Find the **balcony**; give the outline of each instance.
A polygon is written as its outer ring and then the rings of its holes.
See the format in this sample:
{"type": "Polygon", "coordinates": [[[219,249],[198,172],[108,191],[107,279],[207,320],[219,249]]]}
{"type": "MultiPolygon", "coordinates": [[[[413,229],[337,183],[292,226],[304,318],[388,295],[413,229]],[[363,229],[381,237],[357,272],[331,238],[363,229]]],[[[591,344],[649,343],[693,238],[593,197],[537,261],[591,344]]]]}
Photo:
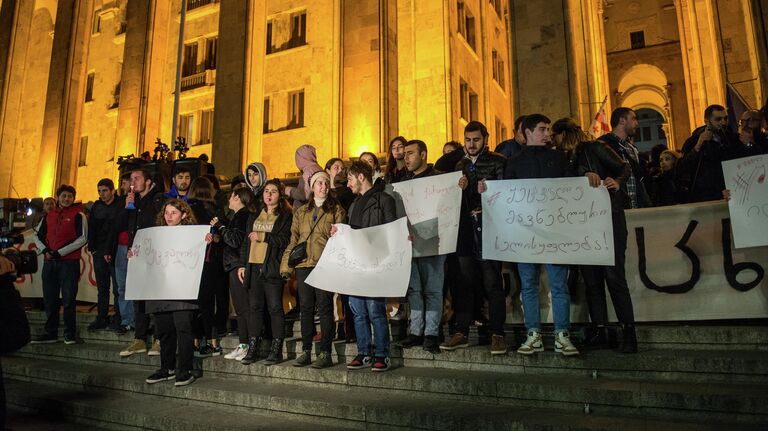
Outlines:
{"type": "Polygon", "coordinates": [[[187,11],[190,11],[197,8],[205,6],[212,3],[217,3],[220,1],[218,0],[187,0],[187,11]]]}
{"type": "Polygon", "coordinates": [[[215,85],[216,70],[212,70],[208,69],[198,73],[181,78],[180,87],[181,91],[186,91],[201,87],[207,86],[211,86],[215,85]]]}

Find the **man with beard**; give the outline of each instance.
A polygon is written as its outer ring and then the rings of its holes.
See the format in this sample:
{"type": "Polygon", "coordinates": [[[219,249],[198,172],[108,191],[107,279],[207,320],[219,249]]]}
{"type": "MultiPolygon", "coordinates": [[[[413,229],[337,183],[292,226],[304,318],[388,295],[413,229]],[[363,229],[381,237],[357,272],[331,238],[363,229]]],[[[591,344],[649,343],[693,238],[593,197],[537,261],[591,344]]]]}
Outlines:
{"type": "Polygon", "coordinates": [[[182,166],[176,168],[171,188],[165,195],[166,198],[171,199],[180,199],[186,202],[188,199],[188,193],[191,182],[191,172],[189,168],[182,166]]]}

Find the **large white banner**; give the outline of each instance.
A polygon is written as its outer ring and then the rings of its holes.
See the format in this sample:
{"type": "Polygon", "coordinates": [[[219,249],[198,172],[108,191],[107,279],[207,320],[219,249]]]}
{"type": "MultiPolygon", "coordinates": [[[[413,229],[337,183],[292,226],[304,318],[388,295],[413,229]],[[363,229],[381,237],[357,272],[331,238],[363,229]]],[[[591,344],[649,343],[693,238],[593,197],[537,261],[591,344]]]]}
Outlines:
{"type": "Polygon", "coordinates": [[[727,189],[731,191],[731,198],[729,202],[729,209],[736,248],[742,248],[768,245],[768,184],[766,180],[768,161],[768,154],[722,162],[723,172],[727,189]]]}
{"type": "Polygon", "coordinates": [[[413,241],[413,257],[419,257],[441,255],[452,253],[456,251],[462,192],[458,185],[462,172],[450,173],[400,182],[393,184],[391,193],[398,203],[398,217],[407,216],[413,241]]]}
{"type": "Polygon", "coordinates": [[[129,259],[126,286],[126,300],[197,300],[206,249],[205,235],[210,231],[210,227],[202,225],[189,225],[187,226],[170,226],[146,228],[137,231],[132,248],[135,257],[129,259]]]}
{"type": "Polygon", "coordinates": [[[614,265],[613,233],[610,198],[604,186],[597,188],[590,187],[585,176],[572,178],[487,181],[487,190],[482,196],[482,238],[483,258],[508,262],[604,265],[614,265]]]}
{"type": "Polygon", "coordinates": [[[406,218],[404,217],[393,222],[378,226],[356,230],[345,224],[336,224],[337,232],[328,241],[316,266],[306,279],[306,283],[319,289],[342,294],[369,297],[402,297],[406,295],[410,277],[412,252],[406,218]]]}

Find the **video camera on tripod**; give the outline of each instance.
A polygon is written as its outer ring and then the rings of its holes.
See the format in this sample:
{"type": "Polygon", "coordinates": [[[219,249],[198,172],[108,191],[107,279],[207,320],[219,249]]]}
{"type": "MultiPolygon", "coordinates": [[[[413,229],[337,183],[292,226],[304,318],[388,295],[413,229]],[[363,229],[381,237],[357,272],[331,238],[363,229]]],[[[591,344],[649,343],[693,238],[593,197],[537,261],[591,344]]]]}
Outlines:
{"type": "Polygon", "coordinates": [[[14,248],[15,245],[24,243],[24,238],[21,233],[25,228],[27,213],[29,209],[29,200],[25,199],[4,198],[0,200],[0,245],[1,255],[10,260],[16,268],[17,276],[36,273],[38,269],[37,256],[35,252],[30,250],[24,251],[20,251],[14,248]]]}

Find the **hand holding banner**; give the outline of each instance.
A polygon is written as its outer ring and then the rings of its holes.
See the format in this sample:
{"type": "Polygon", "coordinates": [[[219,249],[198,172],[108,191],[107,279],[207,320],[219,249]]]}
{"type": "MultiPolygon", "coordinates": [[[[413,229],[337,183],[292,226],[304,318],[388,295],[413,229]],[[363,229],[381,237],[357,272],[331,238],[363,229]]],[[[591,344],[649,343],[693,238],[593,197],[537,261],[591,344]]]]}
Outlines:
{"type": "Polygon", "coordinates": [[[356,230],[345,224],[336,224],[337,232],[328,241],[316,266],[306,279],[306,283],[319,289],[342,294],[369,297],[400,297],[405,296],[410,278],[412,249],[408,236],[407,220],[403,217],[393,222],[375,227],[356,230]]]}
{"type": "Polygon", "coordinates": [[[483,258],[511,262],[598,265],[614,265],[613,232],[610,197],[604,185],[597,188],[590,187],[585,177],[570,178],[487,181],[487,190],[482,196],[482,234],[483,258]]]}
{"type": "Polygon", "coordinates": [[[766,181],[768,162],[768,155],[761,155],[722,162],[723,172],[727,189],[730,190],[729,210],[735,244],[735,248],[742,248],[768,245],[768,185],[766,181]]]}
{"type": "Polygon", "coordinates": [[[206,244],[204,237],[210,230],[210,226],[198,225],[187,225],[185,226],[169,226],[141,229],[137,231],[132,248],[135,256],[129,260],[126,284],[126,300],[197,300],[205,256],[206,244]]]}

